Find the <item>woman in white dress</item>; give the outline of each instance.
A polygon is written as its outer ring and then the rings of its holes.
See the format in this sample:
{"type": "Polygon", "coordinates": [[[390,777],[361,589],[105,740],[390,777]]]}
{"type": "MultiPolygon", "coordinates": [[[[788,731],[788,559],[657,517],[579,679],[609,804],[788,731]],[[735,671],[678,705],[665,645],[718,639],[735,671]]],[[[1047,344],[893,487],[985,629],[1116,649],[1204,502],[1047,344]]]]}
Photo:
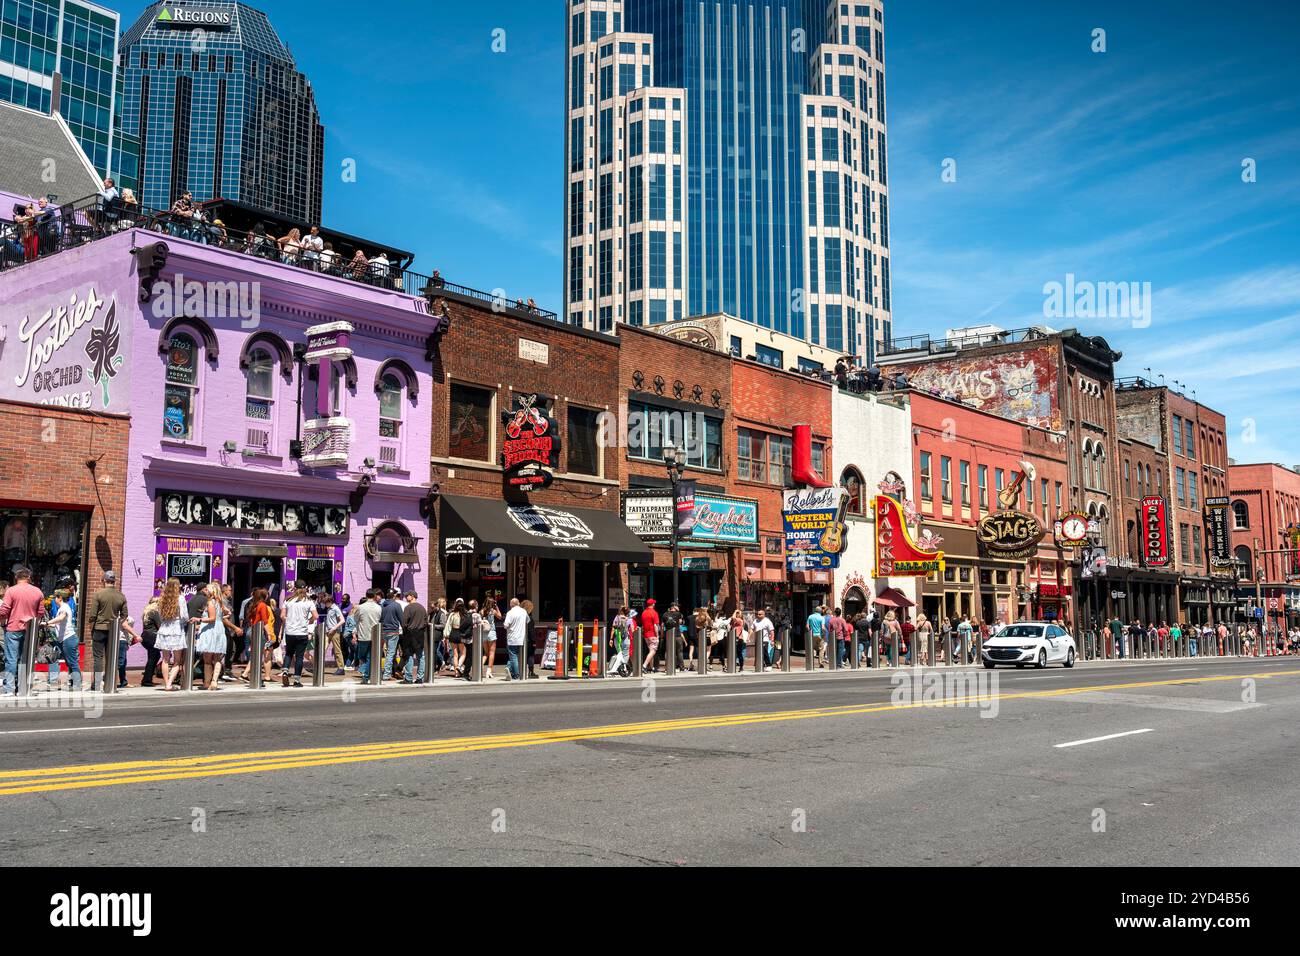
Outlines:
{"type": "Polygon", "coordinates": [[[185,603],[180,600],[180,583],[176,578],[167,579],[158,606],[158,612],[161,619],[154,647],[160,652],[165,691],[180,690],[178,684],[188,663],[186,659],[186,627],[189,621],[185,603]]]}
{"type": "Polygon", "coordinates": [[[219,598],[222,588],[220,582],[212,582],[205,591],[207,599],[204,615],[201,619],[195,647],[203,663],[205,689],[211,691],[220,689],[219,680],[227,647],[227,637],[222,616],[222,609],[219,598]]]}

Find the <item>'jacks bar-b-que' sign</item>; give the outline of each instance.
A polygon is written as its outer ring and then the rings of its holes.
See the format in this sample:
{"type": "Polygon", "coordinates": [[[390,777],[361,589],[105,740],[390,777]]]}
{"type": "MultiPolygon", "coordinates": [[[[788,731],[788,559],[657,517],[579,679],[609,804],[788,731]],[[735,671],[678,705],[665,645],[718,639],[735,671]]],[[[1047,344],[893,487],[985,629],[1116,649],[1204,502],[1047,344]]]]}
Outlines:
{"type": "Polygon", "coordinates": [[[554,470],[558,465],[561,445],[555,422],[545,409],[545,403],[536,395],[516,395],[514,408],[503,415],[505,430],[501,459],[507,485],[527,492],[548,487],[553,482],[554,470]]]}
{"type": "Polygon", "coordinates": [[[911,537],[901,505],[895,498],[880,494],[873,499],[873,507],[876,517],[876,540],[874,577],[924,577],[944,571],[946,566],[944,551],[925,551],[916,544],[911,537]]]}

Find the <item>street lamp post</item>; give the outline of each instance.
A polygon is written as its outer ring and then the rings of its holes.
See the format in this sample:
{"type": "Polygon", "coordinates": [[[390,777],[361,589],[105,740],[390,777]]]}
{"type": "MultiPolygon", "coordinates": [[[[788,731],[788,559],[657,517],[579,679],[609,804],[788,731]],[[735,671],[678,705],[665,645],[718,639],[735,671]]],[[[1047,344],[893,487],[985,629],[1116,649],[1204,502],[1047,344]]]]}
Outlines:
{"type": "Polygon", "coordinates": [[[672,574],[672,603],[680,603],[679,587],[680,564],[678,528],[676,509],[678,486],[684,474],[686,461],[685,449],[668,444],[664,448],[664,461],[670,483],[671,493],[671,522],[672,574]]]}

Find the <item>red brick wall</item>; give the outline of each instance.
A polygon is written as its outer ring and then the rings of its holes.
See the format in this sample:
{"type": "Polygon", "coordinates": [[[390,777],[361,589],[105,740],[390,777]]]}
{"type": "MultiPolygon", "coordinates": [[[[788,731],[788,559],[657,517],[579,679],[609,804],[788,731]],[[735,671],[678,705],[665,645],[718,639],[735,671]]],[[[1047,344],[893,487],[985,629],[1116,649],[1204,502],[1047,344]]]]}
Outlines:
{"type": "MultiPolygon", "coordinates": [[[[452,320],[450,331],[444,336],[433,363],[433,386],[427,399],[421,395],[422,414],[432,415],[432,479],[443,493],[615,511],[619,508],[620,450],[608,447],[604,453],[604,482],[557,477],[551,488],[526,495],[505,490],[499,462],[502,413],[513,405],[512,393],[543,394],[554,399],[554,413],[560,425],[562,444],[558,474],[566,470],[567,445],[563,442],[570,403],[611,413],[617,409],[618,340],[545,320],[530,320],[492,311],[490,305],[447,297],[452,320]],[[490,462],[475,464],[448,461],[449,439],[450,385],[454,382],[490,389],[496,393],[495,431],[490,462]],[[524,360],[518,356],[521,338],[549,347],[548,365],[524,360]]],[[[430,595],[444,595],[438,528],[431,521],[431,548],[430,595]]]]}
{"type": "MultiPolygon", "coordinates": [[[[129,420],[62,409],[0,402],[0,507],[73,510],[83,510],[91,513],[85,567],[85,594],[102,587],[104,570],[114,569],[121,576],[123,561],[123,541],[129,420]],[[91,459],[97,462],[93,473],[86,465],[91,459]]],[[[152,555],[143,556],[152,564],[152,555]]]]}

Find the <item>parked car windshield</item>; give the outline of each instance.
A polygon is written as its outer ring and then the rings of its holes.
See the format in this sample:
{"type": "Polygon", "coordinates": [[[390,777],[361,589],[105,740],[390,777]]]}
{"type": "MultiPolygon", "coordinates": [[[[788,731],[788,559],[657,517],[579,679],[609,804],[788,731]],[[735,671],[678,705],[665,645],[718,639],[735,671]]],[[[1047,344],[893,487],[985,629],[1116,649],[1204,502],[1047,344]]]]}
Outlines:
{"type": "Polygon", "coordinates": [[[1043,625],[1009,625],[998,632],[995,636],[1001,638],[1005,637],[1016,638],[1037,638],[1042,636],[1043,632],[1043,625]]]}

